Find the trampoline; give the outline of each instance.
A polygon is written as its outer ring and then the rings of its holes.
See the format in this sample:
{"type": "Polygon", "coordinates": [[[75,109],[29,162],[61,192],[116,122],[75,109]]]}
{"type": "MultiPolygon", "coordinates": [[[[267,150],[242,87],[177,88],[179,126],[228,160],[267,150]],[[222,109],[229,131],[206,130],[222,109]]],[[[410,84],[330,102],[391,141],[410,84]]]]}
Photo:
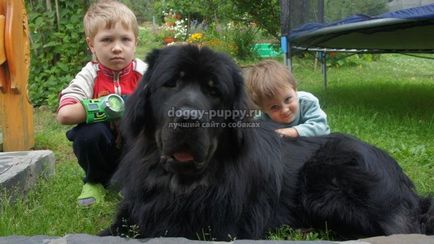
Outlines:
{"type": "Polygon", "coordinates": [[[288,37],[284,36],[282,39],[282,49],[286,56],[287,64],[291,67],[291,53],[299,51],[316,51],[322,52],[322,57],[324,80],[325,87],[327,85],[325,53],[330,52],[367,53],[434,53],[434,4],[428,4],[423,6],[399,10],[375,16],[361,15],[355,15],[330,23],[309,23],[301,26],[290,31],[288,37]]]}

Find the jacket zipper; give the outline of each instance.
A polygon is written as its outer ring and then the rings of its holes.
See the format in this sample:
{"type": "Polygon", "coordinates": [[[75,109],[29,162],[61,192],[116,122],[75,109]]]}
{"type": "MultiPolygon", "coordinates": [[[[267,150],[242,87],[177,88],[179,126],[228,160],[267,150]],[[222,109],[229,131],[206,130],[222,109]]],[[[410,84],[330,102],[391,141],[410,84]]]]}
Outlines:
{"type": "Polygon", "coordinates": [[[116,94],[121,95],[121,91],[120,80],[119,81],[120,77],[120,72],[115,72],[114,75],[114,91],[116,94]]]}

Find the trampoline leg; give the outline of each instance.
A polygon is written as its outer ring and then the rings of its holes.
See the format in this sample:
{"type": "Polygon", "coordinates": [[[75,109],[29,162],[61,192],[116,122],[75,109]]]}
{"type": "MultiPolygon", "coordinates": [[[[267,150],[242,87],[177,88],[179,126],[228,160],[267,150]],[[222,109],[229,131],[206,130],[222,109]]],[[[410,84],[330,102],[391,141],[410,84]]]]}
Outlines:
{"type": "Polygon", "coordinates": [[[288,40],[287,36],[282,36],[281,39],[281,50],[283,51],[284,55],[284,64],[287,66],[290,71],[292,71],[292,60],[291,45],[288,41],[288,40]]]}
{"type": "Polygon", "coordinates": [[[326,56],[326,52],[321,52],[320,54],[321,58],[322,70],[324,86],[324,89],[327,89],[327,69],[326,56]]]}

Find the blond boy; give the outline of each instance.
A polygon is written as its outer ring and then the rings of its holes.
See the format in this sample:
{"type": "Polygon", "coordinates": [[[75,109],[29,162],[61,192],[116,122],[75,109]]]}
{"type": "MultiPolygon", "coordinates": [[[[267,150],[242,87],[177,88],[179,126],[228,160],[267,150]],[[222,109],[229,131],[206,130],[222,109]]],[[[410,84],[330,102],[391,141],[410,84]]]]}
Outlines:
{"type": "Polygon", "coordinates": [[[275,131],[282,136],[294,137],[303,136],[316,136],[330,134],[326,113],[320,107],[318,99],[312,94],[307,92],[297,91],[297,85],[295,80],[286,66],[274,60],[265,60],[250,68],[246,73],[246,84],[247,90],[252,100],[262,111],[261,119],[266,120],[271,120],[285,126],[275,131]]]}
{"type": "Polygon", "coordinates": [[[83,189],[78,199],[78,205],[87,206],[103,201],[106,187],[117,165],[120,151],[117,142],[117,126],[111,122],[86,123],[86,113],[81,100],[97,98],[111,94],[127,95],[133,92],[137,84],[146,70],[147,66],[144,62],[134,57],[138,38],[138,24],[134,13],[123,4],[116,1],[104,0],[92,4],[85,15],[83,21],[87,44],[94,58],[93,62],[88,62],[65,89],[61,90],[57,115],[58,122],[65,125],[78,124],[67,132],[67,138],[73,142],[73,150],[78,160],[85,173],[83,189]]]}

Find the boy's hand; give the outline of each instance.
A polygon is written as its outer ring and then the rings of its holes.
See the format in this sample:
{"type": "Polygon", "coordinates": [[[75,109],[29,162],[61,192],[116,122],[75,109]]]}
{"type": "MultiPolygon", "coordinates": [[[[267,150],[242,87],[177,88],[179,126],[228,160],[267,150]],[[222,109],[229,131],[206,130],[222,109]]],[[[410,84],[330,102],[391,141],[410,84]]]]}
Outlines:
{"type": "Polygon", "coordinates": [[[284,129],[280,129],[274,130],[282,137],[298,137],[299,135],[296,129],[292,128],[282,128],[284,129]]]}

